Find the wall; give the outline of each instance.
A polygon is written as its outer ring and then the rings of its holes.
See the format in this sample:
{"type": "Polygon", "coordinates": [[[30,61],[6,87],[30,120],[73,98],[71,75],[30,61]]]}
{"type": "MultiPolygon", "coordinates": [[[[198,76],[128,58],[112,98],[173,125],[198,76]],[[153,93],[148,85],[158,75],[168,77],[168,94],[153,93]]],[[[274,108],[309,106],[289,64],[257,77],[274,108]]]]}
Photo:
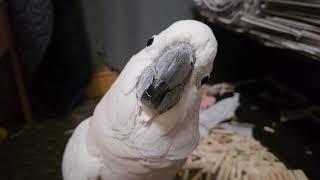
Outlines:
{"type": "Polygon", "coordinates": [[[83,11],[89,40],[91,49],[91,54],[94,64],[98,64],[102,62],[117,70],[122,70],[129,58],[145,47],[146,42],[153,34],[157,34],[175,21],[183,19],[192,19],[192,0],[160,0],[137,0],[133,1],[119,0],[96,0],[94,4],[89,0],[82,0],[83,11]]]}

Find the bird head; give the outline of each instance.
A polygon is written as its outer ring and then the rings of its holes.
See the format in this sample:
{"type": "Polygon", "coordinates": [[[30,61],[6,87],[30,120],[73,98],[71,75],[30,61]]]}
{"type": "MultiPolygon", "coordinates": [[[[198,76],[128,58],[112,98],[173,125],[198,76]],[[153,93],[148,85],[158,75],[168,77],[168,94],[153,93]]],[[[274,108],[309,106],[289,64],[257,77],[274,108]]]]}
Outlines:
{"type": "Polygon", "coordinates": [[[201,81],[210,75],[213,63],[217,50],[217,42],[214,35],[208,26],[200,22],[192,20],[183,20],[175,23],[159,34],[152,37],[147,41],[147,46],[142,52],[145,59],[147,59],[148,63],[141,73],[137,83],[137,97],[143,105],[143,106],[152,111],[159,114],[166,111],[176,105],[179,101],[182,94],[185,90],[185,85],[194,86],[198,89],[201,87],[201,81]]]}

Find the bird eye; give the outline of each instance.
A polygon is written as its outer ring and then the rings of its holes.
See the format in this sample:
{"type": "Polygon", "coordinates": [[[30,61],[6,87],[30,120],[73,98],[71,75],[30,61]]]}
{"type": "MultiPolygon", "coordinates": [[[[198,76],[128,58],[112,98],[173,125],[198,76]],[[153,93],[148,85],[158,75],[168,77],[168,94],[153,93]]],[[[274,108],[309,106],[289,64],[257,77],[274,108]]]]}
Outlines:
{"type": "Polygon", "coordinates": [[[153,41],[154,41],[154,37],[151,37],[147,42],[147,47],[151,45],[152,45],[153,41]]]}

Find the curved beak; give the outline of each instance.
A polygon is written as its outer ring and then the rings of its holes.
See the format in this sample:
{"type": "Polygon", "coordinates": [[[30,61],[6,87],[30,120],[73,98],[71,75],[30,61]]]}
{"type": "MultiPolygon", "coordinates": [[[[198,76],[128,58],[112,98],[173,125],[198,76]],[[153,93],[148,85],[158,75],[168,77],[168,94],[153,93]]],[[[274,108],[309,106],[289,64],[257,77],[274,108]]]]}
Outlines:
{"type": "Polygon", "coordinates": [[[143,104],[148,107],[160,113],[165,111],[173,106],[179,102],[183,87],[187,82],[192,72],[194,65],[194,53],[192,48],[189,44],[183,43],[179,43],[168,48],[161,54],[156,61],[146,68],[144,72],[141,76],[138,83],[138,97],[143,104]]]}

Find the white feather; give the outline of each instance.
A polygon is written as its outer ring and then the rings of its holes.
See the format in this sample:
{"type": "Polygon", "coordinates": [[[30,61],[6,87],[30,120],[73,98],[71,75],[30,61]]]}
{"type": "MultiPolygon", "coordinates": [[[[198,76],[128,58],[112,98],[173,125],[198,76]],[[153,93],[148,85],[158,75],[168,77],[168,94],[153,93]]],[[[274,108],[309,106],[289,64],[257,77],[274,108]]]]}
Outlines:
{"type": "Polygon", "coordinates": [[[63,174],[63,179],[68,180],[95,180],[99,176],[100,172],[99,172],[102,166],[98,157],[93,156],[88,153],[87,148],[87,143],[88,125],[90,118],[81,122],[75,130],[66,147],[63,158],[62,170],[63,174]]]}

